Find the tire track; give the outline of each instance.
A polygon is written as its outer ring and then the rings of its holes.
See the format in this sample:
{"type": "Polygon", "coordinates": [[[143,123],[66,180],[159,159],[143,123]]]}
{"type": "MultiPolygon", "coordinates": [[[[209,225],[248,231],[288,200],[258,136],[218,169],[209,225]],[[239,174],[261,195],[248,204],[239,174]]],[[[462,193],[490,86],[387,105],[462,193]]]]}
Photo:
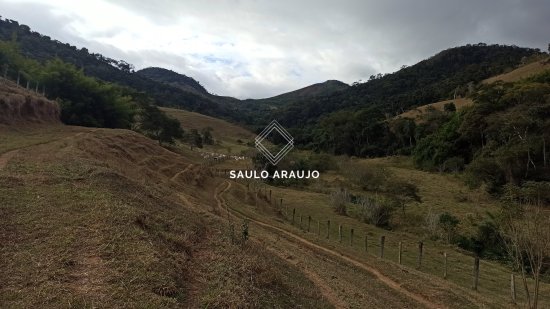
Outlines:
{"type": "Polygon", "coordinates": [[[186,172],[195,165],[191,163],[186,167],[186,168],[179,172],[174,175],[171,179],[171,181],[175,181],[178,177],[186,172]]]}
{"type": "MultiPolygon", "coordinates": [[[[370,273],[383,283],[390,288],[427,307],[432,309],[441,308],[448,308],[447,306],[433,302],[423,296],[410,291],[404,288],[397,282],[383,274],[376,269],[352,258],[330,249],[323,247],[283,229],[247,216],[233,209],[233,211],[238,213],[242,217],[258,225],[284,235],[291,239],[304,245],[311,249],[319,251],[342,260],[354,266],[364,270],[370,273]]],[[[227,185],[225,188],[218,193],[215,193],[215,198],[218,203],[218,207],[222,209],[225,204],[229,218],[230,211],[224,199],[220,195],[226,192],[231,186],[231,182],[225,181],[227,185]]]]}
{"type": "MultiPolygon", "coordinates": [[[[348,308],[348,305],[344,301],[340,299],[327,283],[314,272],[309,269],[298,261],[291,261],[280,252],[274,249],[275,248],[266,247],[266,249],[283,260],[297,268],[316,286],[327,301],[337,308],[348,308]]],[[[237,218],[237,216],[231,213],[227,204],[222,195],[231,188],[231,182],[226,181],[217,186],[214,197],[217,202],[218,210],[223,210],[224,206],[227,213],[227,218],[230,222],[232,216],[233,217],[237,218]],[[226,186],[218,192],[218,189],[225,184],[226,186]]],[[[253,221],[249,217],[248,220],[253,221]]]]}

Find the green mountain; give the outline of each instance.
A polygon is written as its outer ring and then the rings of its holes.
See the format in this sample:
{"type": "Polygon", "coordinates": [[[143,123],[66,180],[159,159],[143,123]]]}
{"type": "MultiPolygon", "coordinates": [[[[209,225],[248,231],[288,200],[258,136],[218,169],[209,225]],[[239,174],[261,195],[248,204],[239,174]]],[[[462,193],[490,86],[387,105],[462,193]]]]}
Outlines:
{"type": "Polygon", "coordinates": [[[183,90],[189,92],[195,93],[201,95],[209,95],[208,91],[197,81],[191,77],[166,69],[157,67],[151,67],[136,71],[136,74],[146,77],[155,81],[170,85],[183,90]]]}
{"type": "Polygon", "coordinates": [[[28,26],[20,24],[16,21],[0,19],[0,40],[8,41],[15,40],[24,56],[43,62],[56,57],[83,70],[86,75],[105,81],[114,83],[132,88],[149,96],[156,104],[166,106],[181,108],[214,116],[231,119],[239,118],[239,113],[235,111],[236,107],[229,104],[221,104],[213,99],[200,94],[201,90],[197,85],[191,87],[197,91],[193,92],[163,81],[155,80],[134,71],[133,65],[121,60],[115,60],[96,53],[91,53],[85,48],[78,48],[33,31],[28,26]]]}
{"type": "Polygon", "coordinates": [[[350,86],[347,84],[337,80],[327,80],[327,81],[320,83],[313,84],[309,86],[289,92],[278,95],[273,97],[262,99],[256,100],[252,100],[259,102],[278,106],[292,103],[293,102],[305,99],[334,94],[334,93],[348,89],[350,86]]]}
{"type": "Polygon", "coordinates": [[[467,95],[471,87],[484,79],[504,72],[517,66],[523,58],[539,54],[539,50],[514,46],[496,45],[488,45],[482,43],[478,44],[462,46],[445,50],[429,58],[409,67],[405,67],[394,73],[373,75],[366,83],[358,83],[346,90],[312,98],[307,98],[295,101],[278,110],[274,116],[283,124],[289,126],[301,126],[305,123],[314,124],[321,116],[345,109],[358,110],[366,107],[371,108],[375,107],[382,114],[396,114],[416,106],[451,98],[455,95],[460,96],[467,95]]]}

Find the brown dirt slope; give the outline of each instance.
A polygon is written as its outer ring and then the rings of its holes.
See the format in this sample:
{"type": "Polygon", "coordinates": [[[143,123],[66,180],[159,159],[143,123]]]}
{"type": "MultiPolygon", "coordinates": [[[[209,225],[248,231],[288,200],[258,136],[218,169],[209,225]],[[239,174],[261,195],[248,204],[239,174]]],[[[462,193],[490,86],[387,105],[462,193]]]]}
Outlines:
{"type": "Polygon", "coordinates": [[[44,97],[33,92],[19,87],[13,82],[0,78],[0,125],[12,125],[18,123],[55,123],[59,122],[60,110],[57,103],[49,100],[44,97]]]}

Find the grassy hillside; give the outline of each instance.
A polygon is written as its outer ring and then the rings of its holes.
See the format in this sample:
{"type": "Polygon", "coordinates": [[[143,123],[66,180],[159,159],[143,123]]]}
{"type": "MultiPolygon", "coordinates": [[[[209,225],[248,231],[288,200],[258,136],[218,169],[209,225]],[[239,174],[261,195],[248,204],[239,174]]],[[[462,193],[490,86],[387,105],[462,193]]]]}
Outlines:
{"type": "MultiPolygon", "coordinates": [[[[378,165],[388,169],[399,179],[416,182],[423,203],[408,203],[405,215],[396,214],[392,232],[363,223],[351,216],[337,215],[330,206],[330,191],[346,188],[354,192],[360,192],[344,168],[323,172],[321,179],[303,186],[277,187],[254,182],[231,182],[217,168],[243,168],[242,163],[230,160],[214,166],[188,147],[173,148],[177,153],[159,147],[157,143],[131,131],[41,125],[33,128],[13,126],[1,128],[0,159],[0,219],[0,237],[2,241],[0,275],[8,279],[0,288],[0,305],[8,307],[94,306],[209,307],[262,307],[266,306],[320,308],[328,307],[451,308],[479,307],[500,308],[508,306],[509,268],[483,260],[479,292],[470,291],[472,256],[440,241],[430,240],[425,234],[423,224],[426,213],[450,211],[461,220],[460,233],[472,232],[468,219],[477,218],[496,208],[493,200],[477,190],[470,190],[455,176],[416,171],[407,158],[352,160],[355,165],[371,169],[378,165]],[[243,222],[248,222],[250,241],[243,247],[231,243],[240,236],[243,222]],[[416,244],[424,240],[425,251],[422,269],[416,269],[416,244]],[[448,253],[448,280],[442,278],[442,252],[448,253]],[[379,259],[379,238],[386,236],[385,258],[379,259]],[[399,241],[403,244],[402,265],[396,264],[399,241]],[[326,220],[331,220],[330,240],[325,238],[326,220]],[[342,242],[338,241],[338,224],[343,226],[342,242]],[[350,228],[354,228],[354,243],[350,246],[350,228]],[[364,246],[364,236],[368,237],[368,253],[364,246]]],[[[237,137],[253,137],[252,133],[223,121],[195,113],[167,110],[170,115],[180,118],[185,129],[211,126],[222,143],[230,143],[237,137]]],[[[548,304],[549,285],[543,284],[541,292],[543,304],[548,304]]],[[[342,166],[351,160],[339,157],[334,159],[342,166]]],[[[523,303],[524,297],[518,285],[518,300],[523,303]]],[[[292,155],[309,155],[305,151],[292,155]]]]}
{"type": "Polygon", "coordinates": [[[550,70],[550,58],[543,58],[522,66],[509,72],[494,76],[483,81],[483,83],[492,83],[496,81],[511,82],[517,81],[543,72],[546,70],[550,70]]]}
{"type": "Polygon", "coordinates": [[[33,140],[10,154],[6,164],[0,168],[0,238],[2,242],[0,276],[4,279],[0,291],[0,307],[140,307],[263,307],[267,305],[329,307],[306,277],[255,243],[240,248],[227,241],[226,230],[221,220],[209,211],[216,203],[213,193],[218,181],[197,163],[159,147],[155,142],[129,131],[62,127],[43,127],[34,129],[2,129],[5,142],[0,149],[3,159],[8,145],[22,145],[21,139],[33,140]]]}
{"type": "Polygon", "coordinates": [[[200,131],[206,128],[212,128],[212,136],[218,143],[211,147],[218,152],[238,154],[242,151],[250,148],[245,144],[254,142],[255,134],[239,126],[220,119],[192,112],[177,109],[165,108],[160,108],[169,116],[179,120],[183,129],[189,131],[193,129],[200,131]]]}
{"type": "Polygon", "coordinates": [[[418,120],[422,115],[426,113],[426,111],[432,108],[439,111],[443,111],[445,104],[453,103],[458,111],[462,110],[465,107],[470,106],[474,103],[471,99],[465,98],[454,99],[446,100],[424,105],[410,110],[400,114],[395,118],[408,118],[418,120]]]}

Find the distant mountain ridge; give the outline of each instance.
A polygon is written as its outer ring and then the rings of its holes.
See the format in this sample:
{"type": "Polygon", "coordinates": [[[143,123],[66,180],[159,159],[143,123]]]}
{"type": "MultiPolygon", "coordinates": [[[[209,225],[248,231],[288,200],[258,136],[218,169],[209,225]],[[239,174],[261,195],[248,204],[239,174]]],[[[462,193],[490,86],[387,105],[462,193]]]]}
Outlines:
{"type": "Polygon", "coordinates": [[[257,101],[274,104],[279,104],[277,105],[288,103],[294,100],[296,100],[320,96],[329,95],[339,91],[347,90],[350,86],[343,82],[336,80],[327,80],[327,81],[320,83],[313,84],[299,89],[268,98],[256,100],[257,101]]]}
{"type": "Polygon", "coordinates": [[[367,82],[355,84],[347,89],[327,95],[297,100],[274,112],[272,118],[276,118],[285,126],[302,126],[308,123],[313,124],[317,123],[319,118],[343,110],[356,110],[368,108],[383,118],[385,113],[389,116],[394,116],[416,106],[449,99],[456,95],[465,97],[468,93],[471,85],[475,85],[485,79],[502,73],[518,66],[523,58],[541,54],[540,50],[515,46],[499,45],[489,45],[481,43],[451,48],[442,51],[427,59],[410,66],[406,66],[394,73],[373,75],[367,82]]]}
{"type": "Polygon", "coordinates": [[[340,112],[361,112],[362,117],[369,114],[368,120],[357,122],[362,124],[370,123],[399,114],[409,109],[426,103],[446,100],[456,95],[464,97],[469,93],[471,86],[485,79],[502,73],[517,66],[523,58],[541,54],[540,50],[504,45],[470,44],[442,51],[429,58],[390,74],[373,75],[368,81],[350,86],[338,81],[331,80],[269,98],[256,100],[243,100],[211,94],[193,78],[163,68],[148,68],[135,72],[132,65],[122,60],[115,60],[96,53],[91,53],[85,48],[78,48],[33,31],[26,25],[21,25],[17,21],[0,19],[0,40],[15,40],[24,55],[42,62],[56,57],[83,70],[86,75],[135,89],[160,106],[180,108],[224,119],[258,128],[275,119],[295,133],[297,144],[307,145],[311,143],[313,131],[322,132],[318,127],[321,117],[336,122],[334,132],[341,132],[341,126],[351,126],[349,121],[338,122],[340,112]]]}
{"type": "Polygon", "coordinates": [[[191,77],[175,72],[171,70],[158,67],[150,67],[134,72],[137,74],[149,78],[158,82],[164,83],[181,89],[187,91],[203,95],[208,95],[209,93],[198,81],[191,77]]]}

